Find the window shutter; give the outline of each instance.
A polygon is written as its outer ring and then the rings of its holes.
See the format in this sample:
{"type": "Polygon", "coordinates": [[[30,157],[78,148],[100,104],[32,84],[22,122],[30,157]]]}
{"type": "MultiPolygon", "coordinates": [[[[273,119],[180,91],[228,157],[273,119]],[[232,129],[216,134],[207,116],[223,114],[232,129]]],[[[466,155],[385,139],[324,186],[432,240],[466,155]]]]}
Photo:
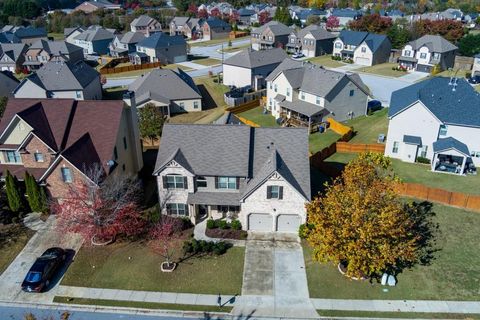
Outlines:
{"type": "Polygon", "coordinates": [[[283,199],[283,186],[280,186],[279,189],[279,198],[277,199],[283,199]]]}
{"type": "Polygon", "coordinates": [[[188,189],[188,179],[187,181],[188,177],[183,177],[184,181],[184,189],[188,189]]]}
{"type": "Polygon", "coordinates": [[[267,186],[267,199],[271,199],[272,197],[272,191],[271,193],[272,188],[271,186],[267,186]]]}
{"type": "Polygon", "coordinates": [[[185,215],[188,216],[189,216],[189,205],[188,204],[184,204],[185,211],[185,215]]]}
{"type": "Polygon", "coordinates": [[[239,189],[240,179],[238,176],[236,179],[236,189],[239,189]]]}
{"type": "Polygon", "coordinates": [[[162,176],[163,186],[164,189],[167,189],[168,188],[167,183],[167,178],[166,176],[162,176]]]}
{"type": "Polygon", "coordinates": [[[216,175],[215,180],[215,189],[218,189],[218,178],[216,175]]]}

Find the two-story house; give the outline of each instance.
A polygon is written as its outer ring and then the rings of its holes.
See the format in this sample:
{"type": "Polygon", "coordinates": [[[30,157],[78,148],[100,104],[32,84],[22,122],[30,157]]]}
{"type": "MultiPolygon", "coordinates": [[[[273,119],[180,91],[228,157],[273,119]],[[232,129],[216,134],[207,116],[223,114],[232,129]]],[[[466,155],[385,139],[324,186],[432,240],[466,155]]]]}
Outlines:
{"type": "Polygon", "coordinates": [[[284,60],[288,57],[284,50],[280,48],[275,48],[267,50],[256,51],[248,48],[225,60],[223,64],[223,84],[229,86],[234,86],[238,88],[249,86],[253,88],[260,88],[264,87],[265,78],[284,60]]]}
{"type": "Polygon", "coordinates": [[[333,44],[333,55],[345,59],[349,59],[355,63],[360,65],[371,66],[376,64],[388,62],[392,46],[390,41],[386,35],[375,34],[371,33],[358,31],[342,30],[333,44]]]}
{"type": "Polygon", "coordinates": [[[270,21],[262,26],[251,31],[251,45],[252,49],[257,50],[261,50],[275,48],[279,47],[284,48],[288,42],[288,38],[292,31],[292,29],[281,23],[277,21],[270,21]]]}
{"type": "Polygon", "coordinates": [[[75,6],[74,11],[81,11],[87,14],[89,14],[93,12],[101,9],[104,10],[117,10],[122,8],[122,6],[121,5],[117,3],[113,3],[107,0],[92,0],[90,1],[85,1],[80,4],[76,7],[75,6]]]}
{"type": "Polygon", "coordinates": [[[31,45],[37,41],[40,40],[48,40],[47,33],[47,31],[43,28],[35,28],[30,26],[28,27],[21,27],[17,28],[15,32],[13,33],[16,39],[19,39],[19,42],[27,45],[31,45]]]}
{"type": "Polygon", "coordinates": [[[0,43],[0,71],[7,71],[16,72],[21,70],[24,62],[25,57],[24,55],[27,49],[26,45],[22,43],[0,43]]]}
{"type": "Polygon", "coordinates": [[[207,218],[220,219],[239,219],[244,229],[249,231],[298,233],[299,225],[306,222],[306,213],[305,204],[311,199],[308,148],[308,134],[306,128],[255,128],[247,126],[222,125],[167,124],[163,128],[161,141],[154,172],[157,179],[160,206],[163,214],[189,217],[195,224],[207,218]]]}
{"type": "Polygon", "coordinates": [[[85,29],[81,27],[73,27],[71,28],[64,28],[64,40],[69,43],[74,44],[75,44],[75,37],[79,35],[85,31],[85,29]]]}
{"type": "Polygon", "coordinates": [[[220,39],[224,38],[228,38],[231,31],[231,26],[223,20],[218,18],[210,17],[204,21],[204,22],[201,26],[202,33],[203,39],[208,40],[220,39]]]}
{"type": "Polygon", "coordinates": [[[313,129],[315,125],[326,120],[327,116],[342,121],[367,114],[368,90],[357,74],[347,74],[325,69],[323,67],[306,62],[295,61],[287,58],[266,78],[267,84],[267,108],[276,119],[281,119],[283,126],[304,126],[313,129]]]}
{"type": "Polygon", "coordinates": [[[463,174],[476,171],[475,167],[480,165],[480,97],[473,87],[463,78],[454,78],[434,77],[393,92],[388,114],[389,122],[385,154],[390,157],[400,159],[407,162],[415,162],[420,157],[428,159],[431,164],[431,171],[458,174],[463,174]]]}
{"type": "Polygon", "coordinates": [[[410,70],[414,70],[422,72],[431,72],[434,66],[438,65],[442,71],[453,67],[455,63],[455,56],[458,49],[457,47],[439,35],[426,35],[418,39],[410,42],[402,49],[402,53],[398,60],[400,66],[404,67],[410,70]]]}
{"type": "Polygon", "coordinates": [[[145,39],[144,33],[138,32],[133,32],[129,31],[123,35],[119,35],[115,36],[115,38],[109,46],[109,51],[111,56],[116,57],[123,57],[135,52],[137,43],[145,39]]]}
{"type": "Polygon", "coordinates": [[[359,19],[362,15],[362,13],[360,10],[356,10],[351,8],[335,8],[330,10],[327,14],[327,18],[331,16],[338,18],[339,22],[339,26],[342,27],[347,26],[349,22],[359,19]]]}
{"type": "Polygon", "coordinates": [[[145,61],[152,62],[161,62],[164,64],[169,64],[187,61],[187,44],[183,36],[173,36],[163,33],[156,33],[146,38],[137,43],[135,53],[130,54],[130,59],[133,64],[139,64],[145,61]]]}
{"type": "Polygon", "coordinates": [[[131,22],[130,27],[132,32],[139,32],[143,34],[147,37],[153,34],[158,32],[162,32],[162,26],[157,20],[146,15],[140,15],[140,16],[136,18],[131,22]]]}
{"type": "Polygon", "coordinates": [[[480,75],[480,53],[474,56],[474,61],[472,67],[472,76],[475,76],[480,75]]]}
{"type": "Polygon", "coordinates": [[[174,17],[170,23],[170,35],[174,36],[175,35],[180,35],[185,37],[189,39],[196,39],[201,38],[202,34],[202,29],[201,27],[205,20],[203,19],[191,17],[185,17],[177,16],[179,17],[174,17]]]}
{"type": "Polygon", "coordinates": [[[286,45],[287,52],[294,53],[303,53],[304,56],[309,57],[313,57],[332,53],[333,42],[336,36],[317,25],[311,25],[302,29],[297,32],[293,30],[292,31],[288,38],[288,42],[286,45]]]}
{"type": "Polygon", "coordinates": [[[109,45],[114,38],[114,33],[102,27],[98,26],[91,26],[74,38],[76,46],[83,48],[85,54],[95,54],[100,55],[109,53],[109,45]]]}
{"type": "Polygon", "coordinates": [[[137,125],[136,110],[126,107],[122,101],[77,101],[69,99],[9,99],[0,126],[0,171],[3,179],[7,170],[20,180],[24,179],[25,172],[32,174],[38,182],[45,185],[52,198],[61,198],[66,195],[71,184],[88,178],[87,173],[95,166],[100,166],[104,171],[106,177],[120,171],[129,174],[137,174],[143,166],[137,125]]]}
{"type": "Polygon", "coordinates": [[[63,98],[79,100],[102,100],[102,88],[100,80],[100,74],[93,68],[81,61],[75,63],[71,62],[56,61],[46,63],[34,73],[23,79],[14,92],[15,98],[63,98]]]}
{"type": "Polygon", "coordinates": [[[62,41],[53,41],[39,40],[29,47],[25,54],[25,61],[23,65],[29,70],[35,70],[39,68],[48,61],[70,61],[74,63],[79,61],[83,61],[84,58],[83,49],[75,45],[62,41]]]}
{"type": "MultiPolygon", "coordinates": [[[[128,90],[134,93],[137,108],[142,108],[145,104],[150,103],[160,108],[163,114],[169,117],[171,114],[202,111],[202,96],[198,88],[191,77],[186,73],[180,69],[176,71],[168,69],[153,69],[150,73],[138,78],[129,86],[128,90]]],[[[127,105],[131,102],[126,101],[127,105]]]]}

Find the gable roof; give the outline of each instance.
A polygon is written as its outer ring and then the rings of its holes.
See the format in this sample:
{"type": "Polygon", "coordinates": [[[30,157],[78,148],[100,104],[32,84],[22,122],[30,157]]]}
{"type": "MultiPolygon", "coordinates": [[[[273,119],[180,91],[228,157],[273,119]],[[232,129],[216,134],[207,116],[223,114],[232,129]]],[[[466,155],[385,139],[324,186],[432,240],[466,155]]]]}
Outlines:
{"type": "Polygon", "coordinates": [[[369,34],[368,32],[359,31],[343,30],[339,33],[339,37],[342,41],[344,44],[349,45],[357,46],[361,44],[369,34]]]}
{"type": "Polygon", "coordinates": [[[426,46],[430,51],[434,52],[443,53],[459,49],[454,45],[445,39],[441,36],[437,35],[425,35],[418,39],[412,41],[407,44],[412,46],[413,50],[417,50],[423,46],[426,46]]]}
{"type": "Polygon", "coordinates": [[[98,26],[91,26],[86,30],[84,31],[80,34],[75,37],[75,39],[89,42],[105,40],[114,38],[114,34],[108,30],[102,27],[98,26]]]}
{"type": "Polygon", "coordinates": [[[72,34],[72,33],[76,31],[81,32],[86,31],[81,27],[74,27],[70,28],[64,28],[64,37],[66,38],[72,34]]]}
{"type": "Polygon", "coordinates": [[[56,152],[61,154],[81,171],[85,173],[88,168],[95,163],[100,163],[108,174],[110,169],[107,163],[111,159],[116,142],[124,107],[123,101],[77,101],[70,99],[17,99],[13,98],[8,101],[4,116],[0,122],[0,132],[3,133],[13,118],[17,115],[33,128],[33,133],[56,152]]]}
{"type": "Polygon", "coordinates": [[[17,61],[23,54],[27,48],[26,44],[20,43],[4,43],[0,44],[0,56],[1,58],[2,54],[7,54],[13,61],[17,61]]]}
{"type": "Polygon", "coordinates": [[[468,157],[470,156],[470,153],[467,145],[452,137],[449,137],[445,138],[439,139],[433,143],[433,147],[434,153],[438,153],[452,149],[454,149],[458,151],[468,157]]]}
{"type": "Polygon", "coordinates": [[[144,27],[148,26],[151,22],[157,22],[156,19],[149,17],[151,16],[145,15],[140,15],[140,16],[136,18],[132,21],[130,25],[132,26],[139,27],[144,27]]]}
{"type": "Polygon", "coordinates": [[[337,37],[333,34],[324,29],[324,28],[319,27],[317,28],[316,28],[307,32],[307,34],[310,33],[316,40],[333,39],[337,37]]]}
{"type": "Polygon", "coordinates": [[[252,33],[263,33],[265,30],[270,29],[271,31],[275,36],[288,35],[292,32],[291,28],[277,21],[273,20],[269,22],[260,27],[256,28],[252,30],[252,33]]]}
{"type": "Polygon", "coordinates": [[[380,48],[383,43],[387,41],[390,42],[389,38],[386,35],[369,33],[365,39],[363,40],[373,53],[374,53],[380,48]]]}
{"type": "Polygon", "coordinates": [[[18,28],[14,33],[15,36],[21,39],[26,38],[43,37],[47,37],[47,33],[45,29],[46,28],[40,27],[42,28],[36,28],[29,26],[30,27],[26,27],[18,28]]]}
{"type": "Polygon", "coordinates": [[[480,127],[480,95],[464,78],[453,80],[458,84],[453,92],[454,85],[449,85],[451,82],[449,78],[441,77],[434,77],[393,92],[389,109],[389,117],[393,117],[407,108],[419,100],[433,115],[446,124],[480,127]]]}
{"type": "Polygon", "coordinates": [[[178,16],[174,17],[170,23],[173,23],[178,26],[182,26],[189,21],[190,17],[189,17],[178,16]]]}
{"type": "Polygon", "coordinates": [[[354,18],[362,15],[362,13],[360,11],[349,8],[339,9],[336,8],[332,10],[332,15],[337,17],[341,17],[354,18]]]}
{"type": "Polygon", "coordinates": [[[19,82],[13,75],[11,72],[7,71],[0,71],[0,97],[8,97],[13,96],[13,92],[16,87],[18,86],[19,82]]]}
{"type": "Polygon", "coordinates": [[[284,50],[280,48],[276,48],[267,50],[262,50],[256,51],[249,48],[242,51],[232,56],[224,61],[224,64],[229,65],[242,67],[247,68],[255,68],[269,65],[274,64],[278,64],[288,57],[284,50]]]}
{"type": "Polygon", "coordinates": [[[135,32],[129,31],[130,32],[126,32],[120,39],[120,42],[126,44],[135,44],[145,39],[145,35],[143,33],[139,32],[135,32]]]}
{"type": "Polygon", "coordinates": [[[156,100],[162,102],[169,103],[173,100],[201,99],[202,97],[199,90],[190,76],[181,70],[176,71],[168,69],[154,69],[149,73],[136,79],[129,87],[129,91],[134,91],[138,105],[149,100],[156,100]]]}
{"type": "Polygon", "coordinates": [[[279,74],[285,70],[291,69],[294,68],[299,68],[303,66],[303,62],[298,60],[294,60],[290,58],[287,58],[282,61],[265,79],[267,81],[272,81],[279,74]]]}
{"type": "Polygon", "coordinates": [[[230,28],[230,25],[221,19],[213,17],[210,17],[204,21],[211,29],[221,29],[230,28]]]}
{"type": "Polygon", "coordinates": [[[35,73],[24,79],[17,89],[18,90],[25,81],[31,81],[48,91],[79,90],[85,89],[88,85],[94,81],[99,81],[100,76],[98,72],[83,61],[76,62],[74,63],[69,61],[65,62],[47,62],[35,73]]]}
{"type": "Polygon", "coordinates": [[[166,124],[163,129],[161,142],[154,173],[158,174],[180,149],[195,175],[218,176],[233,176],[249,178],[242,195],[245,197],[272,175],[276,171],[309,201],[311,196],[308,151],[308,134],[306,128],[255,128],[247,126],[217,125],[171,124],[166,124]]]}
{"type": "Polygon", "coordinates": [[[164,33],[156,33],[144,39],[137,43],[137,46],[149,48],[157,48],[168,47],[174,45],[186,45],[186,42],[183,36],[178,35],[176,36],[171,36],[164,33]]]}
{"type": "Polygon", "coordinates": [[[84,52],[82,48],[72,44],[65,41],[49,41],[41,39],[33,43],[28,49],[43,49],[51,55],[60,55],[69,54],[73,52],[80,51],[84,52]]]}

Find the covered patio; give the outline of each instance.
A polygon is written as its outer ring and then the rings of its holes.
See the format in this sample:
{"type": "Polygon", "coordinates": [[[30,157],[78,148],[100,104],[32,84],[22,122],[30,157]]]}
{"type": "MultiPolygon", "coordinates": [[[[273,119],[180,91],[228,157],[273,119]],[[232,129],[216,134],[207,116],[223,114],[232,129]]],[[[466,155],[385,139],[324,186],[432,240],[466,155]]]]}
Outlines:
{"type": "Polygon", "coordinates": [[[296,100],[292,102],[285,100],[277,101],[280,107],[280,116],[284,119],[283,126],[304,127],[309,127],[310,132],[315,131],[316,126],[322,122],[325,116],[331,113],[326,109],[320,106],[313,104],[300,100],[296,100]]]}
{"type": "Polygon", "coordinates": [[[240,193],[228,192],[196,192],[188,194],[187,203],[189,206],[189,212],[191,212],[192,222],[196,224],[208,218],[217,219],[226,218],[230,219],[237,218],[238,214],[240,211],[240,193]]]}
{"type": "Polygon", "coordinates": [[[433,149],[434,153],[431,170],[437,172],[447,173],[460,175],[471,174],[476,174],[476,168],[472,161],[468,147],[463,143],[451,137],[443,139],[440,139],[433,143],[433,149]]]}

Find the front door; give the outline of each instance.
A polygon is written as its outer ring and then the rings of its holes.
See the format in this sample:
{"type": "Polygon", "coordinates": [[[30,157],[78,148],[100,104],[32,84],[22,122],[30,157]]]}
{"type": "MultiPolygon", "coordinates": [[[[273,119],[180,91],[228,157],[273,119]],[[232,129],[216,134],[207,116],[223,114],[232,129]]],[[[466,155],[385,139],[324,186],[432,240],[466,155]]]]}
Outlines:
{"type": "Polygon", "coordinates": [[[206,205],[198,205],[198,217],[199,221],[201,221],[208,217],[208,206],[206,205]]]}

